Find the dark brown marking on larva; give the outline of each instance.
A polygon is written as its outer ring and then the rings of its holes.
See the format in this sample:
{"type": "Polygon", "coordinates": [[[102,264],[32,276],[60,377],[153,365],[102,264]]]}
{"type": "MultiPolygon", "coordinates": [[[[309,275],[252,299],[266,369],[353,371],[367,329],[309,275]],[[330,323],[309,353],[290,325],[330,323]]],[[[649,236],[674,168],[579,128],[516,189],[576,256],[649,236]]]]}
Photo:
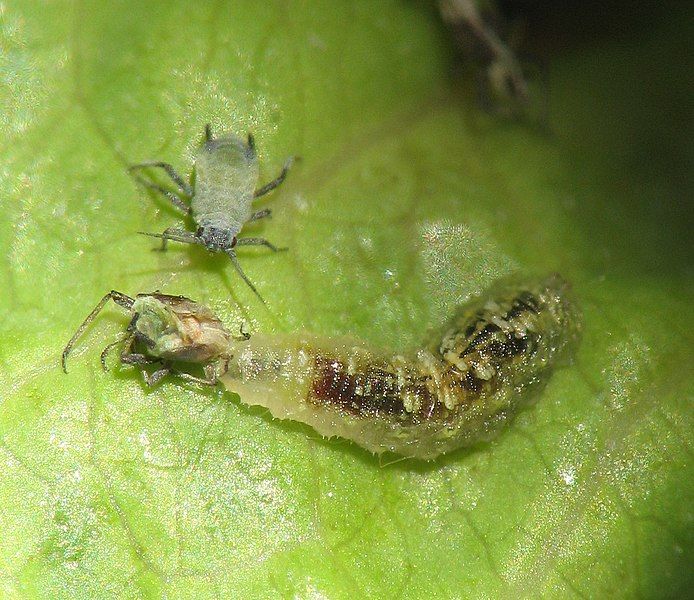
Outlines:
{"type": "Polygon", "coordinates": [[[466,392],[477,393],[481,391],[484,381],[474,376],[469,370],[464,373],[460,375],[462,376],[454,380],[454,385],[459,387],[466,392]]]}
{"type": "MultiPolygon", "coordinates": [[[[318,356],[315,360],[315,374],[307,400],[312,403],[326,405],[333,405],[356,416],[406,415],[417,419],[417,415],[408,415],[403,402],[402,389],[398,382],[398,374],[376,366],[370,366],[363,372],[350,374],[345,364],[339,360],[318,356]]],[[[424,409],[417,412],[426,414],[428,410],[434,403],[428,388],[424,382],[425,378],[415,379],[408,380],[408,385],[423,401],[424,409]]]]}
{"type": "Polygon", "coordinates": [[[524,352],[528,346],[528,339],[514,336],[515,335],[507,335],[507,342],[494,341],[489,344],[487,349],[492,357],[498,359],[510,358],[524,352]]]}
{"type": "Polygon", "coordinates": [[[381,372],[377,369],[371,367],[367,372],[350,375],[347,371],[345,364],[335,359],[319,356],[315,359],[315,375],[308,400],[328,405],[332,404],[346,411],[356,415],[380,413],[393,415],[405,410],[392,374],[381,372]]]}
{"type": "Polygon", "coordinates": [[[459,355],[461,358],[466,355],[471,353],[487,342],[490,337],[495,333],[502,330],[499,326],[494,324],[488,324],[475,336],[472,339],[468,345],[462,351],[459,355]]]}

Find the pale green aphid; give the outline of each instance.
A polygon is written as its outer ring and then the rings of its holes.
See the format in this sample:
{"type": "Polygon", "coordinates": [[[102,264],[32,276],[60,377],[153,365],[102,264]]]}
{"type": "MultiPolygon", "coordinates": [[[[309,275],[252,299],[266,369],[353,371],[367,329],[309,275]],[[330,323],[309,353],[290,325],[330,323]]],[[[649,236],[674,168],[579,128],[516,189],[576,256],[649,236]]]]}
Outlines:
{"type": "MultiPolygon", "coordinates": [[[[205,306],[183,296],[166,295],[157,292],[140,294],[133,298],[114,290],[104,296],[83,322],[66,346],[62,354],[62,365],[65,372],[67,358],[77,340],[110,299],[131,313],[132,317],[124,335],[104,349],[101,354],[102,367],[106,370],[106,356],[111,349],[122,344],[120,359],[123,364],[135,365],[141,368],[144,381],[152,387],[170,372],[181,378],[199,384],[214,385],[227,368],[230,343],[233,338],[218,318],[205,306]],[[195,377],[180,368],[189,369],[191,365],[202,365],[206,378],[195,377]],[[155,369],[151,374],[144,368],[151,364],[155,369]]],[[[248,335],[242,334],[241,339],[248,339],[248,335]]]]}
{"type": "Polygon", "coordinates": [[[155,167],[163,169],[178,188],[179,192],[173,192],[137,175],[138,181],[168,198],[178,209],[191,216],[196,228],[194,232],[178,228],[169,228],[161,234],[144,233],[149,236],[161,238],[163,251],[168,240],[201,245],[211,252],[223,252],[229,257],[238,273],[260,300],[264,302],[253,284],[244,273],[238,261],[235,247],[247,245],[264,245],[274,252],[281,250],[265,239],[258,237],[238,238],[245,224],[269,216],[271,209],[253,210],[252,201],[266,194],[280,185],[284,180],[293,160],[288,158],[278,178],[257,189],[259,169],[253,136],[249,134],[246,142],[233,134],[226,134],[216,138],[212,137],[210,126],[205,127],[205,141],[196,154],[191,184],[186,183],[170,164],[158,161],[153,161],[131,165],[129,171],[155,167]]]}

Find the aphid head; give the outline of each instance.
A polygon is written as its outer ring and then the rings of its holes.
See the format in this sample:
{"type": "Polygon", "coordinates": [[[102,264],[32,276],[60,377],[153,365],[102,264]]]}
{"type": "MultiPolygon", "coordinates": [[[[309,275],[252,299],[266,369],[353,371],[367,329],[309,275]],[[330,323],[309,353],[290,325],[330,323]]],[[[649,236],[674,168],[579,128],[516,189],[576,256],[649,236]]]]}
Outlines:
{"type": "Polygon", "coordinates": [[[198,228],[195,235],[208,250],[214,252],[222,252],[234,247],[237,241],[236,236],[232,230],[203,225],[198,228]]]}

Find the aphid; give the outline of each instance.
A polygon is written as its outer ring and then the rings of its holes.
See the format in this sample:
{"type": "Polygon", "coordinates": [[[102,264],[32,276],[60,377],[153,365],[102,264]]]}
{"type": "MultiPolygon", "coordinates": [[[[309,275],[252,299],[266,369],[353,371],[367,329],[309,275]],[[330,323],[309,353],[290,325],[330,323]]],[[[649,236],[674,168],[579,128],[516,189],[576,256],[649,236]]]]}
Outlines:
{"type": "MultiPolygon", "coordinates": [[[[205,306],[183,296],[168,295],[157,292],[138,294],[134,299],[118,291],[113,290],[104,296],[83,322],[67,344],[62,354],[62,368],[67,373],[66,362],[74,344],[110,299],[133,314],[124,335],[104,348],[101,354],[102,367],[107,371],[106,360],[107,354],[117,345],[123,346],[120,356],[121,363],[140,367],[146,385],[153,386],[168,374],[172,373],[185,380],[204,385],[215,385],[219,377],[226,371],[229,358],[229,345],[232,337],[218,318],[205,306]],[[205,378],[196,377],[178,369],[180,364],[203,365],[205,378]],[[149,365],[156,366],[155,370],[150,374],[144,368],[149,365]]],[[[248,339],[248,335],[242,333],[241,339],[248,339]]]]}
{"type": "Polygon", "coordinates": [[[145,186],[162,194],[170,200],[174,206],[191,217],[196,227],[194,232],[178,228],[168,228],[162,234],[144,233],[149,236],[163,239],[161,249],[165,251],[168,240],[201,245],[211,252],[223,252],[229,257],[238,273],[260,300],[264,301],[239,264],[236,253],[236,246],[264,245],[274,252],[282,250],[263,238],[257,237],[238,238],[244,225],[271,215],[271,209],[253,210],[252,202],[276,188],[283,182],[294,158],[287,160],[279,176],[264,186],[256,189],[259,176],[259,169],[253,136],[249,133],[247,142],[229,133],[213,139],[209,123],[205,128],[205,141],[196,154],[191,184],[186,183],[170,164],[158,161],[139,163],[129,167],[130,172],[146,168],[161,168],[180,190],[175,193],[135,174],[136,179],[145,186]]]}
{"type": "Polygon", "coordinates": [[[223,381],[228,388],[238,393],[245,404],[266,406],[275,417],[305,422],[324,436],[342,436],[377,454],[386,451],[427,460],[458,448],[489,439],[544,385],[556,365],[568,356],[580,336],[580,314],[570,297],[570,285],[556,274],[542,280],[500,283],[460,308],[441,335],[427,343],[424,348],[408,356],[376,351],[352,340],[334,340],[307,335],[288,337],[284,339],[256,337],[232,358],[223,381]]]}
{"type": "Polygon", "coordinates": [[[524,70],[514,53],[498,32],[499,15],[494,2],[486,0],[439,0],[439,10],[444,21],[450,26],[457,45],[464,55],[470,55],[479,66],[481,73],[479,82],[481,103],[507,115],[518,114],[528,109],[530,101],[530,91],[524,70]]]}

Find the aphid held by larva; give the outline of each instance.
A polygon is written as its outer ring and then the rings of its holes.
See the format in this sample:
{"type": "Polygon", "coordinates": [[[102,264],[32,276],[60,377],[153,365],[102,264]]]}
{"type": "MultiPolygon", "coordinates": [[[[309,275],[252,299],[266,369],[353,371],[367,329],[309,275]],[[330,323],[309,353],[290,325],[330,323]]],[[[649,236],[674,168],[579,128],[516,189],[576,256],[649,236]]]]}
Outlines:
{"type": "Polygon", "coordinates": [[[109,299],[130,312],[132,317],[124,335],[104,348],[101,354],[101,364],[105,371],[107,353],[116,346],[122,345],[120,359],[122,363],[139,367],[147,385],[153,386],[169,373],[191,382],[214,386],[227,367],[231,339],[248,339],[248,335],[242,333],[241,338],[233,338],[218,318],[205,306],[183,296],[168,295],[157,292],[138,294],[134,299],[118,291],[113,290],[104,296],[83,322],[68,343],[62,353],[62,368],[67,373],[66,362],[74,344],[103,308],[109,299]],[[188,368],[193,364],[202,365],[206,378],[197,377],[181,370],[185,364],[188,368]],[[155,370],[151,374],[144,369],[148,366],[154,366],[155,370]]]}
{"type": "Polygon", "coordinates": [[[228,371],[221,379],[227,388],[239,394],[243,403],[267,407],[275,417],[305,422],[322,435],[344,437],[375,453],[390,451],[404,456],[428,460],[455,449],[491,439],[545,383],[555,367],[568,357],[580,336],[581,316],[571,297],[569,284],[556,274],[541,280],[500,283],[460,308],[442,333],[411,356],[396,355],[374,350],[357,341],[328,339],[309,335],[291,336],[284,339],[256,336],[231,358],[228,371]]]}
{"type": "Polygon", "coordinates": [[[267,184],[257,189],[259,170],[253,135],[249,134],[246,141],[230,133],[214,138],[208,123],[205,128],[205,141],[196,154],[193,172],[190,185],[168,163],[157,161],[135,164],[129,167],[130,173],[147,168],[162,168],[179,190],[175,193],[139,175],[134,175],[140,183],[168,198],[176,208],[191,216],[196,228],[194,232],[178,228],[168,228],[162,234],[140,233],[162,239],[161,249],[165,251],[168,240],[201,245],[211,252],[223,252],[229,257],[240,276],[260,300],[264,301],[239,264],[236,252],[236,246],[253,245],[264,245],[274,252],[282,250],[263,238],[257,237],[238,238],[245,224],[269,216],[271,209],[253,210],[252,202],[276,188],[283,182],[294,158],[287,159],[279,176],[267,184]]]}

